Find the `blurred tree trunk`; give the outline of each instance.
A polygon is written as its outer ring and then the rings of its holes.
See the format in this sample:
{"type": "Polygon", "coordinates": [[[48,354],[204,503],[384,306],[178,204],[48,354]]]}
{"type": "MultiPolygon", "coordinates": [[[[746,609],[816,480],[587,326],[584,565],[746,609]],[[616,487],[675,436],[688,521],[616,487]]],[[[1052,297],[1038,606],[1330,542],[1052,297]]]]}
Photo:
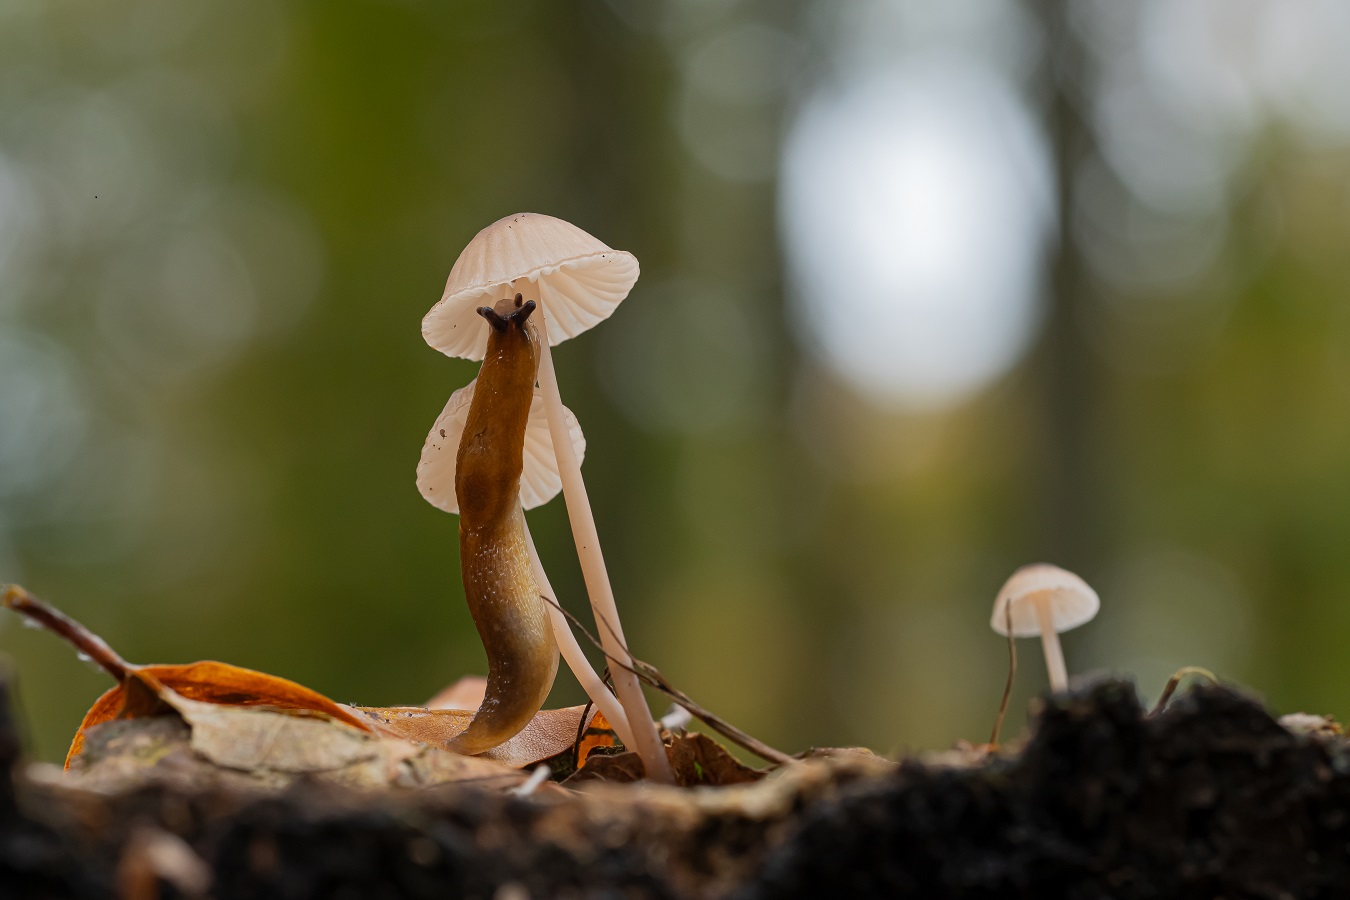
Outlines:
{"type": "Polygon", "coordinates": [[[1103,377],[1083,326],[1092,291],[1073,233],[1076,173],[1081,162],[1094,152],[1094,140],[1084,116],[1088,61],[1082,41],[1070,23],[1068,6],[1051,0],[1034,0],[1032,8],[1040,23],[1045,47],[1042,92],[1044,124],[1054,172],[1054,202],[1058,230],[1048,253],[1045,278],[1046,317],[1036,363],[1045,443],[1041,453],[1040,490],[1042,516],[1037,551],[1062,565],[1090,572],[1099,564],[1104,533],[1102,510],[1103,495],[1096,437],[1097,412],[1103,401],[1103,377]]]}

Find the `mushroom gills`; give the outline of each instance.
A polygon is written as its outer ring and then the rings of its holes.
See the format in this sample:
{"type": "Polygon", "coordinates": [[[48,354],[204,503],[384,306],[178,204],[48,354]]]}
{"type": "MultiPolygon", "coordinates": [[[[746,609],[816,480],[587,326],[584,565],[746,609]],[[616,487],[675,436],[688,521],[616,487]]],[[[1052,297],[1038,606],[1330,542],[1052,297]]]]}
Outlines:
{"type": "Polygon", "coordinates": [[[487,350],[457,456],[455,486],[460,512],[460,544],[462,576],[468,605],[488,657],[486,697],[467,728],[448,743],[451,750],[471,755],[487,751],[516,735],[541,708],[553,684],[560,658],[540,589],[533,574],[519,496],[525,434],[539,356],[537,332],[529,318],[535,303],[506,299],[478,311],[491,324],[487,350]]]}

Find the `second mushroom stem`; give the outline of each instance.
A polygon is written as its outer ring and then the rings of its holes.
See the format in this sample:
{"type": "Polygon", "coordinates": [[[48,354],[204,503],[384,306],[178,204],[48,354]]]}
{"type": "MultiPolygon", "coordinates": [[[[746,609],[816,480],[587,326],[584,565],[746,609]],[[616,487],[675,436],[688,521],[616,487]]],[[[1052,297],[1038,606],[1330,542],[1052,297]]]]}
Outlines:
{"type": "Polygon", "coordinates": [[[632,733],[624,710],[591,665],[558,605],[558,601],[540,561],[527,524],[525,534],[535,578],[544,594],[553,632],[561,654],[588,696],[610,724],[625,746],[634,746],[632,733]]]}
{"type": "MultiPolygon", "coordinates": [[[[586,489],[566,422],[548,337],[549,311],[542,298],[538,298],[541,314],[541,356],[539,378],[569,518],[587,591],[597,620],[609,625],[598,629],[606,655],[632,665],[632,658],[628,653],[586,489]]],[[[649,778],[660,783],[674,783],[674,778],[663,745],[636,674],[623,666],[611,667],[616,694],[626,714],[633,740],[632,747],[639,755],[649,778]]],[[[529,287],[538,290],[532,282],[529,287]]]]}
{"type": "Polygon", "coordinates": [[[1050,595],[1044,591],[1033,600],[1042,639],[1043,650],[1049,677],[1050,687],[1053,692],[1061,692],[1067,689],[1067,670],[1059,638],[1054,626],[1053,617],[1050,607],[1050,595]]]}

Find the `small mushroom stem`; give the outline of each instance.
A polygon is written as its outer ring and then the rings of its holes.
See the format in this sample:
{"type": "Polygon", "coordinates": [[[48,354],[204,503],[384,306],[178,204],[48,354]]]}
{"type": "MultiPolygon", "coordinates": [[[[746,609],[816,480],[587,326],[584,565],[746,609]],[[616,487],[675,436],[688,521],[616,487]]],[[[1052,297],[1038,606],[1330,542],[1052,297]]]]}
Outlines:
{"type": "MultiPolygon", "coordinates": [[[[606,655],[625,663],[611,668],[616,694],[626,714],[633,739],[631,746],[641,757],[648,779],[663,783],[674,783],[674,777],[637,675],[632,670],[632,658],[627,651],[615,601],[601,549],[593,514],[566,422],[548,337],[549,321],[548,310],[540,299],[541,360],[538,373],[570,522],[586,587],[596,618],[610,625],[599,630],[606,655]]],[[[536,285],[521,278],[513,289],[529,288],[533,294],[539,293],[536,285]]]]}
{"type": "Polygon", "coordinates": [[[1061,692],[1067,690],[1067,671],[1060,641],[1054,627],[1052,614],[1050,608],[1050,592],[1043,592],[1033,598],[1037,619],[1040,629],[1045,660],[1049,677],[1050,687],[1053,692],[1061,692]]]}
{"type": "Polygon", "coordinates": [[[553,633],[562,656],[589,697],[604,716],[626,747],[634,746],[626,714],[614,695],[609,690],[591,665],[558,605],[557,598],[539,559],[528,525],[525,526],[525,535],[534,575],[547,602],[553,633]]]}

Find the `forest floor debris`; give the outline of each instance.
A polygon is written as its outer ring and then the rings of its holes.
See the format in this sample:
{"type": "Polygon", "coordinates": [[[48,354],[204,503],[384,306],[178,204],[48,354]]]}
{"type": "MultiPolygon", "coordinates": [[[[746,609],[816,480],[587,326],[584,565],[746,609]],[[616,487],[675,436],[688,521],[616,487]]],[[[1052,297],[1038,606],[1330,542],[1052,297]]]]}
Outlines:
{"type": "Polygon", "coordinates": [[[697,734],[678,745],[718,787],[676,788],[579,778],[524,797],[468,779],[428,789],[344,787],[306,775],[280,785],[200,777],[195,765],[220,769],[191,747],[186,728],[169,717],[104,723],[90,733],[88,753],[126,741],[180,762],[158,776],[92,790],[67,774],[22,762],[9,706],[0,711],[0,762],[14,773],[0,797],[0,881],[10,896],[115,897],[123,884],[162,886],[187,897],[209,872],[209,897],[298,897],[353,890],[355,896],[493,898],[506,886],[518,895],[766,898],[822,895],[918,897],[1342,897],[1350,880],[1350,751],[1333,726],[1285,728],[1254,700],[1225,687],[1199,686],[1150,717],[1126,681],[1086,683],[1041,705],[1024,746],[891,762],[861,751],[822,751],[766,776],[722,758],[697,734]]]}

